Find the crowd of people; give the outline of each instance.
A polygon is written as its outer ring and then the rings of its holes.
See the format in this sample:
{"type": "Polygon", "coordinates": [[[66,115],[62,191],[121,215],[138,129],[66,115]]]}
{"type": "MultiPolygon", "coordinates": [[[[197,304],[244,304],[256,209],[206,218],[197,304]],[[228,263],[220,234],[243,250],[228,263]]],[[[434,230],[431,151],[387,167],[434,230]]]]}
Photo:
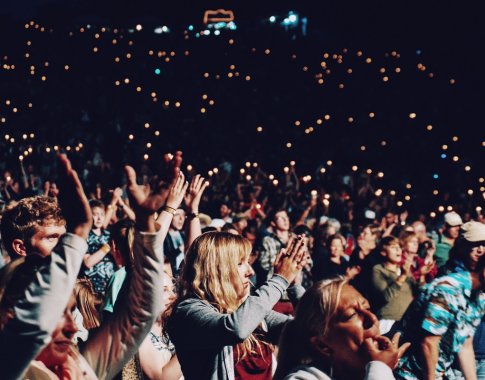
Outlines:
{"type": "Polygon", "coordinates": [[[1,348],[2,376],[9,379],[77,378],[168,379],[358,379],[473,379],[482,376],[484,344],[481,322],[485,312],[485,225],[479,220],[466,220],[455,211],[444,213],[441,225],[426,225],[422,219],[388,209],[362,219],[346,218],[325,204],[329,198],[316,194],[277,204],[273,198],[259,204],[261,194],[251,194],[253,202],[247,203],[240,189],[237,205],[221,200],[214,212],[207,204],[217,201],[208,195],[213,184],[199,174],[187,178],[182,169],[183,153],[167,154],[156,182],[141,184],[143,173],[125,165],[125,185],[86,195],[81,180],[67,156],[59,154],[56,180],[36,194],[19,192],[17,200],[10,200],[3,210],[0,228],[5,263],[0,273],[1,348]]]}
{"type": "Polygon", "coordinates": [[[17,31],[6,43],[0,70],[0,250],[0,378],[21,379],[294,380],[485,379],[485,220],[482,209],[485,179],[476,171],[481,137],[476,129],[451,130],[447,125],[460,125],[460,89],[454,76],[435,69],[422,50],[380,52],[350,47],[322,50],[318,36],[261,27],[236,31],[195,26],[153,33],[148,25],[115,28],[91,23],[65,29],[30,21],[21,25],[4,23],[0,27],[17,31]]]}
{"type": "MultiPolygon", "coordinates": [[[[218,35],[208,25],[166,25],[170,32],[155,34],[158,24],[118,26],[100,23],[84,23],[73,26],[50,24],[34,19],[20,23],[3,19],[0,35],[3,51],[0,69],[0,174],[18,178],[20,155],[28,175],[33,171],[44,180],[49,180],[56,151],[67,151],[75,163],[84,163],[82,174],[87,191],[94,191],[97,185],[113,188],[121,177],[124,162],[146,166],[145,171],[155,171],[160,164],[158,152],[186,151],[186,163],[205,176],[224,181],[227,176],[246,185],[260,185],[262,173],[257,174],[253,164],[280,182],[286,168],[295,161],[299,176],[311,177],[307,186],[324,186],[327,193],[365,184],[367,176],[373,185],[362,196],[372,196],[371,191],[393,198],[406,208],[427,214],[451,207],[462,214],[475,212],[485,190],[481,173],[477,170],[481,157],[483,137],[467,118],[472,113],[466,108],[476,99],[466,91],[473,83],[466,72],[451,69],[425,48],[385,50],[352,45],[330,44],[315,31],[304,37],[270,25],[232,30],[221,28],[218,35]]],[[[9,182],[1,178],[0,189],[9,182]]]]}

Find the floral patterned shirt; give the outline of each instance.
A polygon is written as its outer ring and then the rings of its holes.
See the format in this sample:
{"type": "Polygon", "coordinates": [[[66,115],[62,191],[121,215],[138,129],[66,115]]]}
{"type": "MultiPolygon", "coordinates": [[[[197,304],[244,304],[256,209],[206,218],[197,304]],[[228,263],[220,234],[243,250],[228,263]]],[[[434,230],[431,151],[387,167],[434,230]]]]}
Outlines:
{"type": "Polygon", "coordinates": [[[452,364],[466,339],[473,335],[485,312],[485,295],[481,292],[473,295],[470,271],[458,271],[438,278],[424,287],[420,295],[410,307],[403,320],[404,333],[403,341],[411,341],[413,349],[410,349],[400,361],[398,368],[395,372],[396,379],[422,379],[423,363],[421,363],[419,348],[421,340],[427,335],[441,336],[439,347],[439,356],[436,371],[436,379],[455,379],[452,364]]]}
{"type": "MultiPolygon", "coordinates": [[[[84,267],[83,275],[91,280],[94,288],[97,292],[104,296],[107,284],[115,271],[115,262],[110,252],[103,257],[101,261],[89,269],[84,267]]],[[[97,235],[92,231],[90,231],[87,241],[88,245],[88,254],[92,254],[101,248],[104,244],[108,244],[110,239],[110,235],[109,231],[103,229],[101,235],[97,235]]]]}

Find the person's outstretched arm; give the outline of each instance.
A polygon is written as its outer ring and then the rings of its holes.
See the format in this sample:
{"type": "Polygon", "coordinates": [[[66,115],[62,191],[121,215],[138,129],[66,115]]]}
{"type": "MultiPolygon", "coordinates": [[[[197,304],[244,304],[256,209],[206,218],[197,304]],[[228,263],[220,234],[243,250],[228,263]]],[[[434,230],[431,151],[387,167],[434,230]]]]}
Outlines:
{"type": "Polygon", "coordinates": [[[175,311],[171,319],[168,332],[175,345],[179,345],[191,349],[234,345],[245,340],[272,311],[272,309],[306,263],[306,248],[302,242],[290,246],[288,251],[282,250],[276,261],[275,275],[256,291],[254,295],[250,295],[234,312],[227,314],[218,312],[214,307],[207,302],[202,301],[195,297],[181,303],[175,311]]]}
{"type": "Polygon", "coordinates": [[[187,240],[185,246],[188,249],[192,243],[196,238],[202,234],[201,228],[200,221],[198,217],[200,200],[205,189],[209,184],[204,178],[197,174],[192,180],[187,193],[185,197],[185,203],[187,208],[188,226],[188,233],[187,240]]]}
{"type": "MultiPolygon", "coordinates": [[[[148,189],[136,184],[136,172],[130,167],[125,167],[128,179],[128,188],[136,216],[136,231],[134,245],[134,265],[129,290],[125,299],[118,301],[123,303],[116,314],[91,337],[83,348],[82,353],[99,378],[113,378],[136,352],[152,325],[155,319],[162,311],[161,295],[163,291],[163,232],[157,228],[154,216],[155,212],[159,209],[164,198],[158,194],[148,195],[148,189]]],[[[171,192],[176,193],[178,206],[182,200],[187,186],[183,179],[183,175],[179,175],[172,183],[171,192]]]]}
{"type": "Polygon", "coordinates": [[[62,185],[59,197],[59,202],[67,223],[67,234],[63,235],[50,256],[45,258],[45,264],[39,268],[32,282],[26,289],[22,298],[14,307],[14,319],[8,322],[4,329],[0,334],[0,366],[3,379],[18,379],[30,363],[50,340],[52,332],[60,319],[70,297],[81,266],[84,254],[87,249],[86,241],[92,222],[91,210],[76,172],[72,168],[69,159],[64,155],[58,156],[62,166],[60,174],[62,185]]]}

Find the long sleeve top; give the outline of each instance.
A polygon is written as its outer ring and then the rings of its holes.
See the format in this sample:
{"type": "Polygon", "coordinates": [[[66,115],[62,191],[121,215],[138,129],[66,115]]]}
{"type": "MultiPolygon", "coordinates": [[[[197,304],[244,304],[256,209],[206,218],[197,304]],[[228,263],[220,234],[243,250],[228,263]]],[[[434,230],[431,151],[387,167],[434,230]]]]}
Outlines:
{"type": "MultiPolygon", "coordinates": [[[[270,334],[278,335],[282,327],[291,317],[272,311],[273,307],[278,301],[289,285],[283,277],[275,275],[256,291],[254,295],[249,296],[243,304],[235,311],[229,314],[220,313],[209,302],[205,301],[194,295],[187,298],[179,303],[176,307],[167,328],[169,335],[174,343],[179,361],[186,380],[230,380],[234,378],[233,346],[244,341],[263,321],[266,325],[270,334]]],[[[295,297],[298,298],[304,290],[297,287],[288,289],[289,293],[295,288],[295,297]]]]}
{"type": "Polygon", "coordinates": [[[117,302],[125,302],[126,306],[118,308],[120,312],[114,315],[107,323],[103,325],[91,336],[83,347],[81,353],[94,371],[99,379],[112,379],[135,354],[139,346],[148,333],[154,321],[162,311],[162,298],[163,288],[162,284],[163,268],[163,242],[158,233],[136,233],[134,244],[134,267],[127,298],[117,302]]]}
{"type": "Polygon", "coordinates": [[[399,285],[396,281],[398,274],[389,270],[383,264],[374,265],[372,272],[372,285],[374,289],[375,299],[381,303],[381,307],[377,311],[377,316],[381,319],[400,320],[408,307],[414,299],[414,293],[417,289],[418,285],[417,284],[412,276],[408,276],[403,284],[399,285]]]}
{"type": "MultiPolygon", "coordinates": [[[[297,367],[289,374],[283,380],[332,380],[332,377],[331,377],[316,367],[309,365],[302,365],[297,367]]],[[[382,362],[378,361],[370,361],[366,366],[366,371],[365,375],[364,380],[394,380],[395,378],[391,369],[391,368],[382,362]]]]}
{"type": "Polygon", "coordinates": [[[46,262],[35,275],[34,279],[25,291],[24,295],[14,308],[15,317],[8,323],[0,334],[0,365],[2,379],[18,379],[31,362],[38,354],[44,346],[50,342],[51,335],[62,315],[70,297],[87,248],[86,241],[74,234],[68,233],[61,237],[60,241],[50,256],[45,259],[46,262]]]}

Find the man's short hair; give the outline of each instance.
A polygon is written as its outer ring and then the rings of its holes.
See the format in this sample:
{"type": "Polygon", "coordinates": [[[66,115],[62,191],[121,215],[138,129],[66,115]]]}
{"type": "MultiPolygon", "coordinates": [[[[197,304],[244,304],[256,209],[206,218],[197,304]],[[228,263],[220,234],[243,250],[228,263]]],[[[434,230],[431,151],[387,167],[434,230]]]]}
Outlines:
{"type": "Polygon", "coordinates": [[[89,201],[89,206],[90,204],[91,209],[93,209],[97,207],[102,209],[105,210],[105,205],[101,200],[93,199],[89,201]]]}
{"type": "Polygon", "coordinates": [[[268,214],[267,218],[269,222],[276,222],[276,215],[281,212],[284,212],[288,214],[288,212],[286,208],[279,207],[279,208],[272,209],[268,214]]]}
{"type": "Polygon", "coordinates": [[[22,199],[22,200],[10,203],[4,210],[0,224],[0,232],[4,246],[12,259],[17,258],[17,254],[12,250],[12,242],[16,239],[21,239],[24,243],[28,242],[37,231],[39,227],[51,225],[65,225],[65,220],[62,215],[61,210],[55,198],[43,196],[35,196],[22,199]]]}

